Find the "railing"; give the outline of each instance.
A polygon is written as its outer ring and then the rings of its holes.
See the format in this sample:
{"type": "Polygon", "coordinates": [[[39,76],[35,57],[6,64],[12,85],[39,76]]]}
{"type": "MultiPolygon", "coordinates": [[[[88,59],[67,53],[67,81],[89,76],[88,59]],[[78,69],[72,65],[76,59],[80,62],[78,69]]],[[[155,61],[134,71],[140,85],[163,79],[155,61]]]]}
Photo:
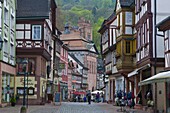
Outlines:
{"type": "Polygon", "coordinates": [[[35,40],[29,40],[17,39],[16,42],[17,43],[16,47],[21,48],[40,48],[45,47],[43,45],[43,41],[42,40],[38,40],[34,41],[35,40]]]}

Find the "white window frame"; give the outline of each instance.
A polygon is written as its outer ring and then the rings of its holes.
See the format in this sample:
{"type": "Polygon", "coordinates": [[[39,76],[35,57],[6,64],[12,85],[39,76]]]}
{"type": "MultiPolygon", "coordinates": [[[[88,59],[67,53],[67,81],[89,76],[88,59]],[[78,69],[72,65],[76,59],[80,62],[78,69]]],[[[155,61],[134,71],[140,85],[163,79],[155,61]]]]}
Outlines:
{"type": "Polygon", "coordinates": [[[41,36],[42,29],[41,25],[32,25],[32,40],[41,40],[42,38],[42,34],[41,36]],[[39,27],[39,32],[40,30],[39,35],[41,37],[36,37],[35,39],[34,35],[34,31],[35,27],[39,27]]]}
{"type": "Polygon", "coordinates": [[[125,12],[125,25],[132,25],[132,19],[133,13],[131,12],[125,12]]]}
{"type": "Polygon", "coordinates": [[[4,8],[4,23],[8,25],[9,16],[9,12],[7,8],[4,8]]]}

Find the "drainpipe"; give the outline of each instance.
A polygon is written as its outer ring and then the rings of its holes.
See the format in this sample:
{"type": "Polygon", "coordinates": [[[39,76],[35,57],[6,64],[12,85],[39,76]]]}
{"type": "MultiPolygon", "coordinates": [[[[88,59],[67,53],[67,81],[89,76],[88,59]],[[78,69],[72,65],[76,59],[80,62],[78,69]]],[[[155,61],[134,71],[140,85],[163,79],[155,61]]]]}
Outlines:
{"type": "MultiPolygon", "coordinates": [[[[156,71],[157,57],[157,36],[156,38],[157,31],[156,22],[156,18],[157,14],[156,16],[157,11],[156,8],[157,8],[156,4],[157,6],[156,1],[158,0],[154,0],[154,32],[155,44],[155,48],[154,46],[155,50],[155,54],[154,67],[154,75],[156,75],[156,71]]],[[[157,113],[157,83],[155,83],[155,104],[154,109],[155,107],[155,113],[157,113]]]]}

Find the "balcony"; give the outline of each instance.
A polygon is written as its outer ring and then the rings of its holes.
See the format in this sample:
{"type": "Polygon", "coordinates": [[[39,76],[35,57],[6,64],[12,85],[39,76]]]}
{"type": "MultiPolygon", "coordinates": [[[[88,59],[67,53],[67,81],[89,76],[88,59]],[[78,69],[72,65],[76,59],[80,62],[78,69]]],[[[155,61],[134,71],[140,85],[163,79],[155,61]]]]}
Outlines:
{"type": "Polygon", "coordinates": [[[16,42],[17,43],[16,46],[16,51],[18,55],[28,54],[31,55],[29,54],[36,55],[41,55],[48,60],[51,60],[51,53],[44,47],[43,42],[42,40],[35,41],[31,40],[17,39],[16,42]]]}

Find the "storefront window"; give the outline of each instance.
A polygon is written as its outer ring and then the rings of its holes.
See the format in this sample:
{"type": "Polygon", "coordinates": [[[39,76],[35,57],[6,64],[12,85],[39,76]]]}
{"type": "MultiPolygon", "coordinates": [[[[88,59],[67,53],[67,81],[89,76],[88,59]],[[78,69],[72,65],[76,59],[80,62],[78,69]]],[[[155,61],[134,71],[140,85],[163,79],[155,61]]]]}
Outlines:
{"type": "MultiPolygon", "coordinates": [[[[32,87],[27,88],[26,86],[25,91],[26,96],[28,92],[28,95],[34,95],[34,88],[32,87]]],[[[24,87],[17,87],[17,94],[19,95],[23,95],[24,93],[24,87]]]]}
{"type": "Polygon", "coordinates": [[[2,102],[10,102],[10,98],[14,93],[14,77],[8,74],[4,73],[3,72],[2,79],[2,102]]]}

